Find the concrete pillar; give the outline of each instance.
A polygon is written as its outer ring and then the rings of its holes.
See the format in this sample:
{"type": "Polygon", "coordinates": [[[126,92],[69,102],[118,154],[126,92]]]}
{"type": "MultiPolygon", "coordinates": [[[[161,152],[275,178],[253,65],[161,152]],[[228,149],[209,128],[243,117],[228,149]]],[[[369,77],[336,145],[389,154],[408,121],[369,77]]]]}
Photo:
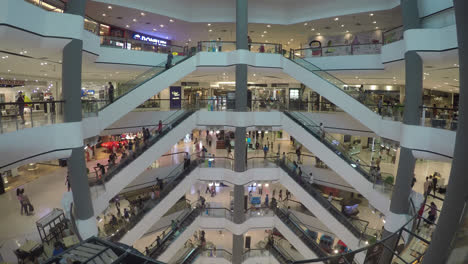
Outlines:
{"type": "MultiPolygon", "coordinates": [[[[237,50],[248,50],[248,0],[236,0],[236,46],[237,50]]],[[[248,111],[247,102],[247,93],[248,69],[246,64],[238,64],[236,67],[236,96],[235,107],[238,112],[248,111]]],[[[237,172],[242,172],[246,170],[247,152],[246,139],[245,141],[246,127],[236,127],[235,132],[235,166],[234,170],[237,172]]],[[[244,186],[240,185],[234,185],[234,223],[239,224],[244,221],[244,186]]],[[[233,254],[232,263],[237,264],[242,263],[243,245],[243,235],[233,235],[233,254]]]]}
{"type": "MultiPolygon", "coordinates": [[[[401,146],[396,177],[390,207],[390,215],[386,215],[386,222],[383,233],[384,237],[389,235],[397,230],[403,225],[408,216],[410,203],[409,198],[412,190],[411,183],[414,176],[415,160],[411,149],[401,146]]],[[[422,100],[423,76],[423,65],[420,56],[414,51],[409,51],[405,53],[405,104],[403,120],[404,125],[419,125],[422,100]]],[[[420,28],[420,22],[417,1],[411,0],[401,0],[402,13],[404,26],[404,30],[420,28]]],[[[380,264],[390,264],[392,257],[391,252],[385,251],[379,261],[380,264]]],[[[395,248],[396,244],[399,240],[395,239],[386,240],[385,245],[390,248],[395,248]]]]}
{"type": "Polygon", "coordinates": [[[437,227],[433,234],[431,243],[422,264],[432,264],[445,263],[449,255],[451,243],[454,238],[457,228],[465,228],[459,225],[466,201],[466,186],[468,186],[468,177],[465,176],[468,169],[468,152],[467,154],[468,139],[466,136],[468,132],[468,76],[465,74],[468,70],[468,16],[465,14],[468,9],[468,2],[465,0],[454,0],[454,5],[458,40],[459,66],[459,81],[460,85],[458,126],[453,159],[451,171],[446,194],[442,210],[438,222],[437,227]]]}
{"type": "MultiPolygon", "coordinates": [[[[69,179],[71,184],[75,211],[76,224],[82,238],[85,239],[97,234],[97,227],[94,215],[84,155],[84,146],[72,149],[72,153],[68,160],[68,169],[69,179]]],[[[62,69],[62,75],[63,99],[65,100],[64,111],[64,122],[82,122],[81,91],[82,65],[82,49],[83,45],[82,40],[77,39],[73,39],[63,48],[62,69]]],[[[72,0],[67,2],[67,4],[65,12],[71,14],[84,17],[85,13],[86,0],[72,0]]]]}

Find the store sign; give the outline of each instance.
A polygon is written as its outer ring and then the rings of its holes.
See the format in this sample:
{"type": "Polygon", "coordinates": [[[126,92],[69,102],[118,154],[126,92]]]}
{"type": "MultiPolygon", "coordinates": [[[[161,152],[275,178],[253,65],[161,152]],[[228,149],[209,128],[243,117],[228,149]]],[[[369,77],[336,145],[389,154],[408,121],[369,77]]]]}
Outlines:
{"type": "Polygon", "coordinates": [[[133,37],[133,39],[148,42],[155,44],[159,46],[166,46],[167,44],[168,43],[164,40],[158,39],[153,37],[147,36],[140,34],[134,34],[133,37]]]}
{"type": "Polygon", "coordinates": [[[12,86],[10,87],[19,86],[23,86],[25,85],[25,81],[23,80],[9,80],[3,79],[1,80],[0,81],[0,86],[12,86]]]}
{"type": "Polygon", "coordinates": [[[180,109],[181,107],[181,87],[179,86],[171,86],[170,89],[170,108],[173,109],[180,109]]]}

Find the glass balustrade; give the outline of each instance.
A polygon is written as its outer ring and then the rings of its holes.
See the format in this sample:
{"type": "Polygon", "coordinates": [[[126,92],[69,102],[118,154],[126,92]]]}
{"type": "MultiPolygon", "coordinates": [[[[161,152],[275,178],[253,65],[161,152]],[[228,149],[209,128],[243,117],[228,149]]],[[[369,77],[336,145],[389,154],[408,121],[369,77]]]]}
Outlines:
{"type": "Polygon", "coordinates": [[[7,133],[16,131],[27,128],[30,128],[65,122],[64,117],[64,107],[65,101],[33,101],[28,102],[18,102],[0,103],[0,133],[7,133]]]}

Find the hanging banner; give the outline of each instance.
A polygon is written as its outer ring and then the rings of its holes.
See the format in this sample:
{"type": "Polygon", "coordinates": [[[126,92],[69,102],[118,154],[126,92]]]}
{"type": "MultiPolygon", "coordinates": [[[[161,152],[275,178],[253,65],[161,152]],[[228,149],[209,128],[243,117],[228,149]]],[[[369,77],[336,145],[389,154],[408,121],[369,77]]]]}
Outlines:
{"type": "Polygon", "coordinates": [[[180,109],[181,107],[181,87],[179,86],[171,86],[170,89],[170,108],[173,109],[180,109]]]}

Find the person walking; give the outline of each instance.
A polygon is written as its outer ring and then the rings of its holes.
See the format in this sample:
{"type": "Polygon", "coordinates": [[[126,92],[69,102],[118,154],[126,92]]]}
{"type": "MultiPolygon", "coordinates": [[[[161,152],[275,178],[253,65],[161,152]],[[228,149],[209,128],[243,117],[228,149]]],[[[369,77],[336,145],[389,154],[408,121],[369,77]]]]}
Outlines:
{"type": "Polygon", "coordinates": [[[429,177],[426,177],[426,180],[423,185],[424,192],[424,196],[427,196],[429,193],[431,189],[432,183],[433,182],[429,181],[429,177]]]}
{"type": "Polygon", "coordinates": [[[24,96],[20,90],[18,93],[18,97],[16,101],[18,104],[18,110],[19,110],[18,114],[21,118],[22,119],[21,124],[25,124],[24,111],[25,104],[25,100],[24,96]]]}
{"type": "Polygon", "coordinates": [[[21,189],[17,188],[19,189],[16,189],[16,192],[17,198],[20,203],[21,210],[21,214],[22,216],[25,211],[27,215],[28,214],[27,207],[24,206],[23,201],[23,197],[21,193],[21,189]]]}
{"type": "Polygon", "coordinates": [[[159,120],[158,127],[158,134],[161,133],[163,125],[161,120],[159,120]]]}
{"type": "Polygon", "coordinates": [[[108,82],[109,85],[108,90],[109,102],[112,103],[113,103],[114,99],[114,87],[112,83],[110,82],[108,82]]]}
{"type": "Polygon", "coordinates": [[[383,99],[383,97],[380,97],[378,103],[377,108],[378,106],[378,114],[381,115],[382,115],[383,99]]]}
{"type": "Polygon", "coordinates": [[[22,199],[22,203],[25,207],[26,214],[29,215],[34,211],[34,208],[31,203],[29,197],[25,194],[24,193],[24,189],[22,189],[21,192],[22,199]]]}
{"type": "Polygon", "coordinates": [[[268,194],[266,194],[265,201],[265,206],[268,207],[269,207],[269,198],[268,194]]]}
{"type": "Polygon", "coordinates": [[[282,201],[282,189],[280,189],[279,194],[279,200],[282,201]]]}
{"type": "Polygon", "coordinates": [[[248,47],[249,51],[251,51],[251,47],[252,39],[251,40],[250,36],[247,37],[248,43],[248,47]]]}
{"type": "Polygon", "coordinates": [[[173,54],[171,53],[169,53],[167,57],[167,59],[165,67],[166,70],[171,68],[172,64],[173,54]]]}
{"type": "Polygon", "coordinates": [[[218,52],[222,52],[222,43],[221,38],[218,38],[217,40],[218,52]]]}

